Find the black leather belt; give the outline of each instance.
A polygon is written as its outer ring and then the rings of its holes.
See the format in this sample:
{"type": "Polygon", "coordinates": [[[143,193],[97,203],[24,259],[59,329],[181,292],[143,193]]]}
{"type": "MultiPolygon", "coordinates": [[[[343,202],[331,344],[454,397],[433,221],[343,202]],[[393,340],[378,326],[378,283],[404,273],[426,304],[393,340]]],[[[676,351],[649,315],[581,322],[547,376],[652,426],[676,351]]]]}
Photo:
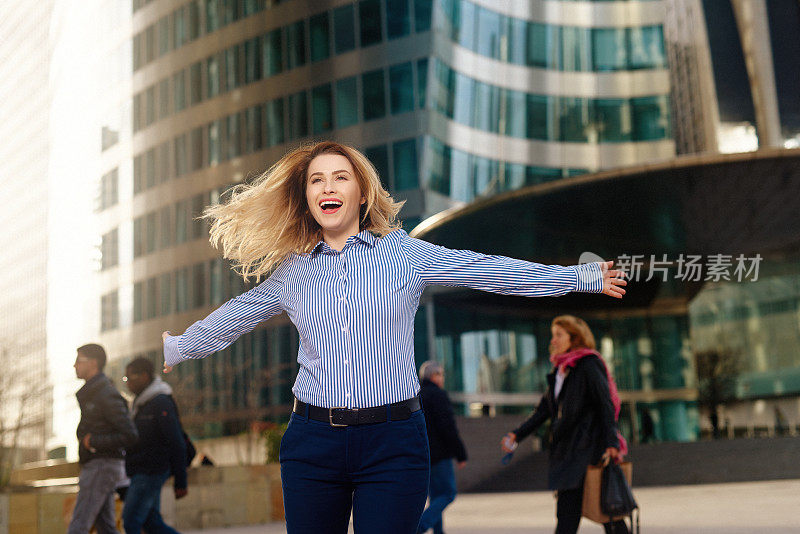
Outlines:
{"type": "Polygon", "coordinates": [[[388,416],[392,422],[409,419],[413,413],[421,409],[419,397],[414,397],[407,400],[386,405],[366,408],[354,408],[350,409],[339,407],[323,408],[307,404],[295,398],[293,412],[302,416],[306,416],[306,409],[308,409],[308,417],[314,420],[328,423],[334,427],[344,427],[352,425],[357,425],[386,422],[388,416]]]}

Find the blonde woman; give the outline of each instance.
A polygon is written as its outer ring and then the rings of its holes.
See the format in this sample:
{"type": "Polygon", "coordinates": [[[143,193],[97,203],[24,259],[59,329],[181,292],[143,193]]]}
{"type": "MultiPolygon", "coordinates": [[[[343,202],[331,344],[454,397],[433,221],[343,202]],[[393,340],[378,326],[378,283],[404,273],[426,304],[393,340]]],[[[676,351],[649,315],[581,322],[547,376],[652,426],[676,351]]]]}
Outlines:
{"type": "Polygon", "coordinates": [[[165,373],[181,361],[202,358],[226,347],[261,322],[285,311],[300,332],[299,371],[293,389],[295,400],[291,420],[280,447],[281,476],[288,533],[346,533],[352,508],[355,533],[415,533],[427,496],[429,457],[425,421],[419,402],[413,350],[413,321],[423,289],[433,284],[471,287],[495,292],[529,296],[562,295],[572,291],[601,292],[621,299],[625,283],[607,263],[567,267],[542,265],[506,258],[448,249],[409,237],[395,220],[400,207],[382,187],[373,165],[355,148],[331,142],[322,142],[293,150],[251,184],[237,187],[227,203],[209,208],[205,216],[212,221],[211,242],[236,263],[243,277],[267,278],[260,285],[231,300],[177,337],[164,332],[165,373]]]}

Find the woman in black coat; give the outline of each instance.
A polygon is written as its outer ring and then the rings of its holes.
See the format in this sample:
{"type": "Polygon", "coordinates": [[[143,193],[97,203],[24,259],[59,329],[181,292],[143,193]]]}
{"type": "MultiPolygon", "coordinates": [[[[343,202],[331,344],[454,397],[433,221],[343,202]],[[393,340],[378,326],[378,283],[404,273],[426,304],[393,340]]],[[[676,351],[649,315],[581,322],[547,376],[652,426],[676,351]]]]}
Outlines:
{"type": "MultiPolygon", "coordinates": [[[[627,448],[624,440],[617,430],[616,423],[620,406],[616,387],[601,357],[595,350],[595,340],[587,324],[577,317],[565,315],[554,318],[551,326],[550,359],[554,366],[552,372],[547,375],[548,386],[538,406],[531,416],[515,430],[507,434],[502,441],[503,451],[510,452],[522,440],[547,420],[551,421],[549,436],[549,488],[557,491],[557,521],[556,534],[573,534],[577,532],[581,517],[584,477],[588,465],[600,463],[604,458],[619,462],[627,448]]],[[[621,520],[604,525],[606,532],[628,533],[627,525],[621,520]]]]}

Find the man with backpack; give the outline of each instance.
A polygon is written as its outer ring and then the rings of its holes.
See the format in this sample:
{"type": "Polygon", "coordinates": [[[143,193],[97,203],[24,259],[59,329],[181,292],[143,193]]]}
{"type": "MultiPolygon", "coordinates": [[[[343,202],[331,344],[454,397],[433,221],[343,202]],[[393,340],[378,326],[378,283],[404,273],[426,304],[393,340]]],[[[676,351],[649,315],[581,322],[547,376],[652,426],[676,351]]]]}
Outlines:
{"type": "Polygon", "coordinates": [[[170,476],[174,476],[174,489],[176,500],[187,495],[187,447],[170,386],[155,375],[153,362],[145,358],[136,358],[127,365],[125,379],[128,388],[135,396],[130,415],[139,434],[139,441],[127,450],[125,462],[127,475],[130,479],[130,485],[126,492],[123,519],[125,532],[137,534],[143,529],[150,534],[177,532],[163,522],[160,512],[161,488],[170,476]]]}

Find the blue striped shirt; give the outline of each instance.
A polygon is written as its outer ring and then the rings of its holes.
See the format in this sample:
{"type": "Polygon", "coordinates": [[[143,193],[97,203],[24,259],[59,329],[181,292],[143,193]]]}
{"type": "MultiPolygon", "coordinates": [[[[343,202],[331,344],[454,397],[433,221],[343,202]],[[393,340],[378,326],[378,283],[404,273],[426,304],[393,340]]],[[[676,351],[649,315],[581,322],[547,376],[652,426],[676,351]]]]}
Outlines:
{"type": "Polygon", "coordinates": [[[166,365],[173,365],[188,359],[203,358],[226,347],[259,323],[285,311],[300,333],[299,370],[293,391],[298,400],[321,407],[371,407],[408,399],[418,394],[419,384],[415,370],[413,329],[415,316],[423,290],[430,285],[461,286],[503,294],[529,296],[560,296],[573,291],[602,292],[601,267],[595,263],[568,267],[538,264],[510,258],[449,249],[410,237],[401,229],[379,238],[366,231],[350,237],[340,253],[321,241],[311,253],[290,255],[265,281],[249,291],[230,300],[204,319],[191,325],[183,335],[167,337],[164,350],[166,365]]]}

